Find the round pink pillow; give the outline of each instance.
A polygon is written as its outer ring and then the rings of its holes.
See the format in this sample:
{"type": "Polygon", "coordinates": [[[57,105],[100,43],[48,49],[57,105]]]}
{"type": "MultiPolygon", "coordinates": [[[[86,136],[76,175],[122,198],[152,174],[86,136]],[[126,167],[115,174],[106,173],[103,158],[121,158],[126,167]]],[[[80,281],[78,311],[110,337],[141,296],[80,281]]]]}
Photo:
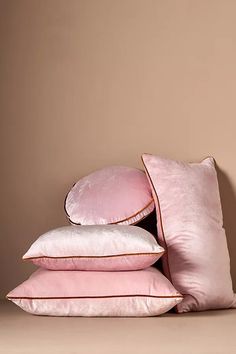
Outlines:
{"type": "Polygon", "coordinates": [[[72,188],[67,195],[65,201],[65,210],[71,224],[91,225],[108,224],[135,224],[150,214],[154,209],[154,203],[148,180],[144,172],[138,169],[121,166],[111,166],[94,172],[79,180],[72,188]]]}

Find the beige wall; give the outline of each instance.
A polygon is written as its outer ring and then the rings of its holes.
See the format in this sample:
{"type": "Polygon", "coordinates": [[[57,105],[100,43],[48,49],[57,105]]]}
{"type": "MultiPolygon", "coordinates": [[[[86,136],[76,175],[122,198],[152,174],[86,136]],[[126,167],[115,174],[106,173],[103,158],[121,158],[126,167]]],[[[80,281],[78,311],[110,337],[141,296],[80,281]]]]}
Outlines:
{"type": "Polygon", "coordinates": [[[1,290],[3,295],[28,276],[34,267],[21,261],[21,256],[40,233],[66,223],[63,207],[64,196],[71,184],[84,174],[109,164],[121,164],[141,167],[140,153],[147,152],[185,160],[198,160],[210,154],[215,157],[221,170],[219,174],[225,222],[232,262],[232,273],[236,284],[236,103],[235,99],[236,87],[236,2],[228,0],[22,0],[0,0],[1,86],[1,203],[1,290]]]}

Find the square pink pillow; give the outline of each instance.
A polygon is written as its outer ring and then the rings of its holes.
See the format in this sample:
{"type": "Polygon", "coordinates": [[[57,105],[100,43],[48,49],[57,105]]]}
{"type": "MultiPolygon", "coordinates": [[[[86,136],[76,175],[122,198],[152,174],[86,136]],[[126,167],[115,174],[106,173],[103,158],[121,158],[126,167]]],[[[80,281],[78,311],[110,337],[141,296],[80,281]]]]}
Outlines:
{"type": "Polygon", "coordinates": [[[40,315],[67,316],[154,316],[163,314],[182,301],[182,296],[162,273],[153,267],[144,270],[134,271],[113,272],[83,271],[53,271],[44,269],[40,269],[33,273],[30,278],[16,288],[7,295],[8,299],[13,302],[24,310],[33,314],[40,315]]]}
{"type": "Polygon", "coordinates": [[[184,295],[184,300],[177,307],[177,312],[199,311],[211,309],[218,309],[236,307],[236,297],[233,292],[230,271],[230,263],[223,221],[217,175],[214,163],[214,159],[210,157],[205,159],[200,163],[187,163],[170,160],[147,154],[143,154],[142,158],[152,189],[157,211],[158,242],[167,250],[162,258],[163,262],[164,273],[171,281],[176,289],[184,295]]]}
{"type": "Polygon", "coordinates": [[[156,262],[164,254],[164,249],[158,244],[154,236],[147,231],[137,226],[117,225],[91,225],[75,226],[70,225],[51,230],[40,236],[31,246],[23,257],[24,260],[28,260],[41,267],[53,270],[78,270],[101,271],[108,271],[135,270],[147,268],[156,262]]]}

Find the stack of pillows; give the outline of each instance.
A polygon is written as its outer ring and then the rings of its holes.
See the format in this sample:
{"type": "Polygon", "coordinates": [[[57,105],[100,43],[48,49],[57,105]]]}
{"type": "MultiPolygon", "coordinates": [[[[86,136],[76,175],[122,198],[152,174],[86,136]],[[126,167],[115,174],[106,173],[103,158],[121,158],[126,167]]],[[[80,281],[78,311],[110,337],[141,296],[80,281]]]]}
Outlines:
{"type": "Polygon", "coordinates": [[[29,313],[41,315],[70,316],[153,316],[162,314],[173,308],[179,313],[236,307],[236,297],[232,289],[229,257],[223,223],[219,191],[214,159],[210,157],[205,159],[200,163],[186,163],[164,159],[153,155],[143,154],[142,159],[146,173],[137,169],[119,166],[109,167],[95,172],[79,180],[68,193],[65,200],[65,210],[71,224],[48,232],[38,238],[23,257],[40,267],[31,277],[8,294],[7,298],[29,313]],[[156,207],[158,239],[146,230],[135,225],[150,214],[156,207]],[[162,272],[153,266],[161,256],[162,272]]]}

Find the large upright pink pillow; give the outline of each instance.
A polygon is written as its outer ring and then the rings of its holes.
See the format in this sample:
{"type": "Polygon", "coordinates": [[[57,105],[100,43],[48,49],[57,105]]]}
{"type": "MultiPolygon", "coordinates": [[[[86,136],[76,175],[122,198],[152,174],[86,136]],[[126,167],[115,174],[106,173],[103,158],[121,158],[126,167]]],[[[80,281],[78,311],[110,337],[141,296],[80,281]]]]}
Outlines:
{"type": "Polygon", "coordinates": [[[144,172],[139,169],[121,166],[110,166],[94,172],[80,179],[72,188],[69,192],[65,200],[65,211],[71,223],[85,225],[116,224],[125,224],[123,225],[135,224],[150,214],[154,209],[154,203],[150,187],[144,172]]]}
{"type": "Polygon", "coordinates": [[[221,205],[216,171],[213,158],[207,158],[200,163],[185,163],[166,159],[151,155],[145,154],[142,157],[145,168],[152,187],[157,211],[157,221],[159,242],[166,250],[163,259],[164,274],[169,278],[177,290],[184,294],[184,299],[177,307],[177,312],[200,311],[204,310],[236,307],[236,297],[233,292],[230,271],[230,263],[222,217],[221,205]]]}

